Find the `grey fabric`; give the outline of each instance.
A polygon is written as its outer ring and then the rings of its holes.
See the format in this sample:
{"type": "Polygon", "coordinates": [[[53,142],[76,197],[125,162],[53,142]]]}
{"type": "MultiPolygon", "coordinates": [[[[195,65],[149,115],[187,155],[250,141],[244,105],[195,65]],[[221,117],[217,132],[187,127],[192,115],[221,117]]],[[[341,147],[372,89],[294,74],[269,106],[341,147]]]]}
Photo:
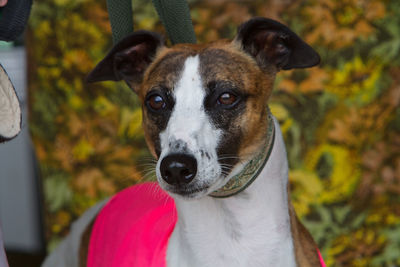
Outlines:
{"type": "Polygon", "coordinates": [[[2,232],[0,227],[0,267],[8,267],[7,259],[6,257],[4,248],[3,243],[2,232]]]}
{"type": "Polygon", "coordinates": [[[69,234],[51,254],[47,256],[47,257],[41,267],[79,267],[79,251],[81,240],[82,235],[88,226],[93,220],[97,215],[98,213],[108,201],[110,199],[105,199],[88,210],[76,221],[72,225],[71,230],[69,234]]]}

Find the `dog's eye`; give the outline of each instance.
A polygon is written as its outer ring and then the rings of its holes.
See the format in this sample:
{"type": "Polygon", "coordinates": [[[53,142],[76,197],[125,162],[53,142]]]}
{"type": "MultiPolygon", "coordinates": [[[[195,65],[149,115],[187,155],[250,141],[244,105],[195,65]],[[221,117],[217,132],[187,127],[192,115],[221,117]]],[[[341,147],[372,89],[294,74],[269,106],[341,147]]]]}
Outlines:
{"type": "Polygon", "coordinates": [[[166,104],[164,100],[160,95],[156,94],[149,97],[146,102],[148,107],[152,109],[153,110],[157,111],[165,108],[166,106],[166,104]]]}
{"type": "Polygon", "coordinates": [[[234,104],[236,100],[237,99],[235,95],[231,94],[232,93],[225,92],[218,97],[217,102],[217,103],[221,105],[225,105],[228,106],[234,104]]]}

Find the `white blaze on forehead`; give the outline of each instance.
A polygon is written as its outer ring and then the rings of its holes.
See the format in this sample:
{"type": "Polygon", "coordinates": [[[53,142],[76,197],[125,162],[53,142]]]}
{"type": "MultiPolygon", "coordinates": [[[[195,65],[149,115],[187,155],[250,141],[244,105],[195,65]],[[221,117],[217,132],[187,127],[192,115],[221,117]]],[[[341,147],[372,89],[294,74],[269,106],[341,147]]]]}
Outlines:
{"type": "Polygon", "coordinates": [[[220,167],[218,163],[216,150],[220,134],[220,131],[214,127],[206,113],[203,105],[206,94],[205,90],[202,85],[202,80],[199,71],[200,62],[198,56],[188,57],[185,61],[181,76],[174,88],[173,93],[175,104],[165,130],[160,133],[161,153],[158,168],[161,160],[168,154],[182,152],[191,154],[197,159],[197,177],[202,177],[196,183],[205,183],[218,178],[220,174],[220,167]],[[181,145],[179,149],[173,145],[178,143],[181,145]],[[181,151],[183,145],[186,150],[181,151]]]}
{"type": "Polygon", "coordinates": [[[188,140],[189,136],[187,136],[195,131],[199,131],[202,123],[203,123],[206,116],[204,112],[203,103],[205,95],[205,92],[202,86],[201,78],[198,70],[199,68],[199,56],[191,57],[186,59],[181,77],[174,89],[175,104],[173,112],[169,122],[170,129],[176,139],[188,140]]]}
{"type": "MultiPolygon", "coordinates": [[[[206,130],[211,130],[211,126],[206,114],[205,113],[203,105],[205,95],[205,91],[202,85],[201,77],[199,73],[199,56],[186,58],[180,80],[177,83],[173,91],[175,102],[175,104],[165,132],[161,135],[165,135],[166,141],[182,140],[186,143],[189,149],[195,150],[199,146],[198,142],[203,140],[198,139],[208,131],[206,130]]],[[[164,141],[162,137],[161,141],[164,141]]]]}

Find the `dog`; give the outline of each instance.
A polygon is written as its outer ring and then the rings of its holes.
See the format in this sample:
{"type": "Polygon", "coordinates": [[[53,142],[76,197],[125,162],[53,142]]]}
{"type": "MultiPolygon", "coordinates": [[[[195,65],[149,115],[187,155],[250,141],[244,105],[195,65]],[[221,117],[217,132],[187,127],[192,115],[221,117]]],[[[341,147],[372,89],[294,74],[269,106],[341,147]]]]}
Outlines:
{"type": "MultiPolygon", "coordinates": [[[[288,194],[288,163],[283,138],[277,121],[269,111],[267,103],[272,92],[276,74],[281,70],[312,67],[320,63],[319,54],[287,27],[271,19],[256,17],[240,25],[234,41],[220,40],[206,45],[192,44],[178,44],[168,48],[160,35],[147,31],[138,31],[120,41],[94,69],[87,78],[88,82],[111,81],[123,80],[138,96],[142,103],[145,140],[153,156],[157,159],[156,174],[159,186],[172,197],[176,208],[177,220],[168,239],[165,258],[166,265],[175,267],[198,266],[290,266],[312,267],[324,265],[316,245],[309,233],[297,218],[288,194]]],[[[88,238],[78,238],[85,266],[87,250],[82,252],[93,240],[87,241],[93,233],[91,229],[102,204],[89,217],[77,233],[88,238]]]]}

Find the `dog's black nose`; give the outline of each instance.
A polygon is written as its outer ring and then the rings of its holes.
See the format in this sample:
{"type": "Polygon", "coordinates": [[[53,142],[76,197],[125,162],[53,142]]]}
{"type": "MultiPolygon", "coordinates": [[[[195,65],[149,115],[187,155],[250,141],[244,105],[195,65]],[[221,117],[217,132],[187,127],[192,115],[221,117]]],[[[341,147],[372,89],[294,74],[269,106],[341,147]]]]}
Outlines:
{"type": "Polygon", "coordinates": [[[162,178],[169,184],[174,185],[182,184],[186,184],[193,180],[196,175],[197,171],[197,161],[193,156],[185,154],[172,154],[165,157],[162,161],[160,165],[160,170],[162,178]]]}

